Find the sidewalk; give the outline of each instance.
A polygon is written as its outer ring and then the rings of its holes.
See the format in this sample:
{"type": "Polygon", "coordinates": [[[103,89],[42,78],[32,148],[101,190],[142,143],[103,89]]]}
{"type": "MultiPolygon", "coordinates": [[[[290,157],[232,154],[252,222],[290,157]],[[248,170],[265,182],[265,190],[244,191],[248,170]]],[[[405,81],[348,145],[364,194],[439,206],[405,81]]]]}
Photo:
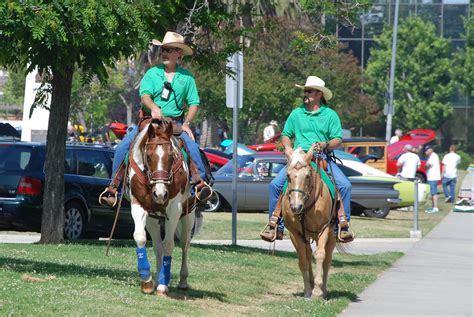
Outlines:
{"type": "Polygon", "coordinates": [[[474,215],[465,213],[451,213],[424,238],[418,242],[398,261],[375,282],[363,292],[341,313],[339,317],[367,316],[474,316],[474,310],[474,264],[474,215]]]}
{"type": "MultiPolygon", "coordinates": [[[[369,255],[386,252],[401,252],[405,253],[420,239],[400,238],[368,239],[361,239],[357,238],[352,243],[347,245],[348,246],[347,250],[349,254],[360,255],[369,255]]],[[[262,249],[273,250],[273,244],[271,244],[262,240],[237,240],[237,245],[242,246],[262,249]]],[[[276,241],[275,250],[280,251],[284,251],[295,252],[294,246],[289,239],[278,241],[276,241]]],[[[231,245],[231,240],[193,240],[191,244],[231,245]]],[[[316,247],[313,243],[313,249],[316,247]]]]}

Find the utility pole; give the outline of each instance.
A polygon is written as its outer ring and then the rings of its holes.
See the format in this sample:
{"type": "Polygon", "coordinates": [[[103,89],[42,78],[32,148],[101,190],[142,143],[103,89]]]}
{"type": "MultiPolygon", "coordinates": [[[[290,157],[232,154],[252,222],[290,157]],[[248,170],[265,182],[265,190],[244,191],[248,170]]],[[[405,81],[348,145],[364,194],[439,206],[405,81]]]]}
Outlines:
{"type": "Polygon", "coordinates": [[[393,34],[392,45],[392,50],[390,70],[389,87],[388,96],[388,106],[386,110],[387,119],[386,128],[386,139],[387,143],[390,140],[392,127],[392,119],[394,112],[394,105],[393,101],[394,97],[394,88],[396,56],[397,38],[398,26],[399,4],[400,0],[396,0],[395,10],[394,17],[393,34]]]}

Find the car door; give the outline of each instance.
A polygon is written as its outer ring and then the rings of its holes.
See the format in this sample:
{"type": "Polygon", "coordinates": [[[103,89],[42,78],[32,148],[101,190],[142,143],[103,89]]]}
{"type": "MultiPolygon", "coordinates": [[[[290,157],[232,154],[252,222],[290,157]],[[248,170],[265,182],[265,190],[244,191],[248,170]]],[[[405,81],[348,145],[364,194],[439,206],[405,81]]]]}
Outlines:
{"type": "Polygon", "coordinates": [[[76,160],[76,173],[73,177],[73,186],[77,186],[80,190],[87,203],[90,213],[90,220],[89,225],[92,227],[101,227],[105,226],[109,228],[112,223],[114,215],[114,210],[100,205],[98,201],[98,197],[108,185],[110,181],[111,166],[110,160],[107,156],[105,151],[92,148],[75,148],[76,160]]]}
{"type": "Polygon", "coordinates": [[[273,179],[286,164],[286,161],[277,158],[273,159],[269,158],[254,161],[252,179],[246,182],[245,183],[245,194],[247,210],[260,210],[264,211],[268,210],[269,190],[269,184],[273,179]]]}

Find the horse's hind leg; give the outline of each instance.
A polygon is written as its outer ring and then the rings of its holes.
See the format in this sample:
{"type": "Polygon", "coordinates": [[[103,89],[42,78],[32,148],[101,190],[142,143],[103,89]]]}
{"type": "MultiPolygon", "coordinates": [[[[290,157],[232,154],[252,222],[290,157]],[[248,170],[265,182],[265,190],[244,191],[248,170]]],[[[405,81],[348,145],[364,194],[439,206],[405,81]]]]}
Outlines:
{"type": "Polygon", "coordinates": [[[146,248],[146,233],[145,229],[147,213],[139,204],[132,203],[131,210],[132,216],[134,221],[135,227],[133,236],[137,246],[136,250],[138,271],[140,276],[141,284],[141,288],[142,292],[149,294],[154,292],[153,281],[151,275],[150,268],[150,264],[148,260],[146,248]]]}
{"type": "Polygon", "coordinates": [[[316,264],[316,274],[314,282],[315,286],[312,293],[314,296],[321,297],[325,297],[327,292],[326,285],[327,277],[328,276],[324,277],[325,272],[327,274],[324,269],[326,262],[326,246],[328,243],[329,229],[330,228],[326,227],[323,232],[320,236],[317,243],[317,247],[315,252],[316,264]]]}
{"type": "Polygon", "coordinates": [[[194,224],[195,218],[195,214],[196,213],[192,212],[187,215],[180,221],[180,225],[182,226],[181,231],[180,241],[182,250],[182,261],[180,273],[180,280],[177,288],[183,291],[188,291],[189,287],[187,280],[189,274],[187,261],[188,257],[188,252],[191,240],[191,232],[194,224]]]}

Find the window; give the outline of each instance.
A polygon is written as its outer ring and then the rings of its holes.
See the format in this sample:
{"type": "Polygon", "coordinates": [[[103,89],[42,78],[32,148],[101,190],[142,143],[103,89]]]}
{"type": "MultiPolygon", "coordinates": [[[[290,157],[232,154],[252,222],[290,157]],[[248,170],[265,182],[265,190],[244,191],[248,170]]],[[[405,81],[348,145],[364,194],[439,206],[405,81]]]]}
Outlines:
{"type": "Polygon", "coordinates": [[[9,146],[4,146],[0,147],[0,170],[12,171],[17,170],[24,170],[30,161],[32,148],[24,147],[11,146],[7,145],[9,146]]]}
{"type": "Polygon", "coordinates": [[[110,178],[110,173],[109,168],[108,159],[105,154],[101,151],[85,150],[77,150],[78,173],[79,175],[96,177],[101,178],[110,178]]]}

